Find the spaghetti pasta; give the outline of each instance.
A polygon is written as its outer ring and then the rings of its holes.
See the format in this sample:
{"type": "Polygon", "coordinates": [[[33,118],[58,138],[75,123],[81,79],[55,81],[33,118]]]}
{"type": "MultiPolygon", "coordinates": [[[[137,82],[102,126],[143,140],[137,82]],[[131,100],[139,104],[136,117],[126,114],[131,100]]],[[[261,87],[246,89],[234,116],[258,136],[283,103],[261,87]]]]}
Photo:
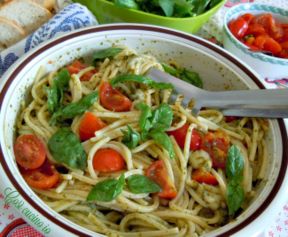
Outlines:
{"type": "MultiPolygon", "coordinates": [[[[139,55],[134,51],[124,47],[112,57],[108,56],[96,62],[94,66],[85,66],[68,74],[69,83],[66,85],[57,78],[59,71],[44,75],[43,68],[39,71],[31,90],[32,100],[24,106],[17,122],[17,135],[34,134],[45,144],[49,165],[56,168],[53,172],[60,173],[58,180],[52,187],[36,186],[30,180],[36,170],[46,177],[50,175],[39,168],[30,170],[28,177],[20,166],[23,176],[39,196],[47,205],[67,218],[91,230],[110,236],[121,236],[125,237],[136,236],[199,236],[223,225],[235,218],[236,212],[248,205],[254,193],[255,185],[264,178],[267,164],[267,152],[265,140],[267,125],[265,121],[253,118],[235,118],[230,121],[219,111],[212,109],[202,110],[197,118],[192,115],[189,108],[183,108],[180,95],[174,104],[167,105],[171,93],[171,89],[151,88],[148,84],[132,81],[119,83],[116,89],[112,87],[102,94],[103,85],[119,75],[144,75],[152,66],[164,71],[161,64],[152,55],[139,55]],[[83,168],[75,161],[67,160],[55,154],[60,149],[66,149],[61,155],[70,154],[69,149],[83,154],[83,168]],[[234,199],[228,191],[236,185],[244,194],[242,201],[235,210],[230,206],[234,199]],[[231,165],[228,157],[234,155],[244,167],[241,175],[234,170],[229,170],[231,165]],[[91,93],[97,91],[100,96],[87,107],[84,102],[91,93]],[[103,126],[93,130],[90,138],[84,139],[87,131],[80,126],[87,128],[95,126],[100,121],[103,126]],[[74,142],[72,147],[64,147],[60,146],[53,150],[51,146],[60,141],[66,146],[70,140],[74,142]],[[87,111],[91,112],[94,120],[82,125],[87,111]],[[106,106],[107,101],[119,106],[113,110],[106,106]],[[96,159],[99,150],[106,152],[99,157],[100,161],[96,165],[96,159]],[[229,172],[235,172],[239,179],[235,180],[229,176],[229,172]],[[80,113],[71,110],[82,106],[86,107],[80,113]],[[61,138],[58,131],[67,131],[66,138],[61,138]],[[64,114],[68,106],[72,107],[69,115],[64,114]],[[99,187],[103,188],[101,195],[97,193],[99,187]],[[102,100],[107,93],[109,94],[106,102],[102,100]],[[51,106],[51,98],[58,103],[51,106]],[[89,80],[81,80],[89,74],[89,80]],[[58,116],[53,124],[51,118],[58,116]],[[173,120],[167,122],[170,115],[173,120]],[[137,179],[142,180],[135,185],[137,179]],[[115,101],[118,97],[122,102],[115,101]],[[157,121],[162,116],[163,121],[157,121]],[[111,149],[116,155],[112,156],[111,149]]],[[[15,148],[16,162],[19,157],[15,148]]],[[[78,160],[80,155],[76,152],[75,156],[78,160]]]]}

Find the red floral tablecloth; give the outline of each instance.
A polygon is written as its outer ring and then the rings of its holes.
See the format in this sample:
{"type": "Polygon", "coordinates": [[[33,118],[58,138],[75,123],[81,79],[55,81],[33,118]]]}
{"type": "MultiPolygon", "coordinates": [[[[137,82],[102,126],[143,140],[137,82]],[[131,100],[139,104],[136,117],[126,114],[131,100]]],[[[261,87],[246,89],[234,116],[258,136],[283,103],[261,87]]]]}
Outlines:
{"type": "MultiPolygon", "coordinates": [[[[23,220],[19,214],[10,206],[5,203],[5,198],[4,194],[0,192],[0,237],[42,237],[42,234],[41,234],[23,220]]],[[[232,7],[236,4],[257,2],[266,3],[280,7],[288,9],[288,0],[229,0],[221,10],[205,25],[199,33],[200,36],[211,39],[211,38],[216,40],[220,42],[222,41],[222,37],[223,17],[228,8],[232,7]]],[[[287,198],[287,202],[281,210],[275,210],[277,213],[273,221],[271,218],[271,225],[267,227],[259,237],[288,237],[288,195],[287,198]]],[[[288,88],[288,79],[284,79],[271,81],[267,88],[275,87],[288,88]]],[[[287,71],[287,78],[288,78],[288,69],[287,71]]]]}

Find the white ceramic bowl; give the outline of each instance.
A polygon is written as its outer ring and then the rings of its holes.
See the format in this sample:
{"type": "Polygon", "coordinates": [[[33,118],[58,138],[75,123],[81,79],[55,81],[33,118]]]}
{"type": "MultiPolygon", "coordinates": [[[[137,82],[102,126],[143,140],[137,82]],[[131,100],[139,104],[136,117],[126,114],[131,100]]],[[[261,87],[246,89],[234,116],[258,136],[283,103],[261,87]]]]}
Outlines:
{"type": "Polygon", "coordinates": [[[264,78],[273,79],[287,78],[288,59],[284,59],[266,55],[262,53],[257,53],[249,51],[247,46],[239,41],[230,31],[228,27],[228,23],[233,19],[236,19],[237,17],[246,13],[252,13],[253,15],[257,15],[265,13],[270,13],[279,21],[284,23],[288,23],[288,11],[283,9],[268,5],[257,3],[252,4],[240,4],[235,6],[228,10],[224,18],[224,48],[235,55],[243,61],[249,65],[261,75],[264,82],[264,78]]]}
{"type": "MultiPolygon", "coordinates": [[[[27,90],[33,82],[36,73],[40,66],[46,67],[47,71],[54,70],[70,62],[78,56],[87,56],[97,49],[106,48],[114,44],[123,44],[135,49],[139,52],[149,52],[164,61],[172,58],[180,64],[199,72],[204,81],[204,88],[214,90],[256,88],[263,88],[255,73],[230,54],[226,52],[219,47],[194,36],[164,28],[154,26],[125,24],[115,24],[83,29],[53,40],[41,46],[18,61],[1,80],[1,90],[0,101],[1,105],[0,120],[0,139],[1,145],[0,160],[1,164],[0,169],[1,178],[0,189],[4,192],[6,202],[15,207],[24,218],[43,234],[50,237],[61,236],[101,236],[69,221],[48,207],[31,189],[26,183],[19,172],[13,155],[14,127],[21,101],[25,96],[27,90]]],[[[288,154],[287,136],[283,120],[269,120],[270,129],[267,139],[269,151],[269,169],[266,173],[267,181],[263,183],[255,199],[247,210],[242,213],[235,221],[204,236],[252,236],[262,231],[264,226],[270,221],[287,199],[286,191],[288,184],[287,166],[288,154]]]]}

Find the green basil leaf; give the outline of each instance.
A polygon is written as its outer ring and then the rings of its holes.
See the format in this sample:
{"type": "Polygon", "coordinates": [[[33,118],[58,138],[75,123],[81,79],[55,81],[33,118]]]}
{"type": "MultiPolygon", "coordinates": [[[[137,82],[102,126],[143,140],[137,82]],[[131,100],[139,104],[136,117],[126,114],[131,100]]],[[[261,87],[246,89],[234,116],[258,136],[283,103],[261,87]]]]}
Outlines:
{"type": "Polygon", "coordinates": [[[184,68],[176,68],[164,63],[162,63],[162,66],[165,72],[169,73],[169,74],[178,78],[191,84],[200,88],[203,88],[203,82],[198,73],[193,71],[188,70],[184,68]]]}
{"type": "Polygon", "coordinates": [[[164,103],[158,107],[158,108],[153,111],[151,121],[152,128],[160,131],[164,131],[168,129],[171,125],[173,120],[173,112],[169,105],[164,103]]]}
{"type": "Polygon", "coordinates": [[[141,113],[139,121],[139,125],[142,133],[146,133],[150,130],[152,126],[150,120],[148,119],[152,117],[152,112],[151,108],[147,105],[143,103],[138,103],[136,107],[137,109],[141,110],[141,113]]]}
{"type": "Polygon", "coordinates": [[[97,200],[95,201],[109,202],[117,198],[121,193],[125,184],[125,176],[122,174],[118,180],[116,179],[108,179],[98,183],[92,188],[87,197],[87,201],[92,201],[97,200]]]}
{"type": "Polygon", "coordinates": [[[116,6],[123,7],[131,9],[137,9],[139,8],[137,3],[133,0],[115,0],[115,4],[116,6]]]}
{"type": "Polygon", "coordinates": [[[55,112],[60,106],[63,100],[63,96],[64,92],[68,87],[69,85],[70,75],[67,69],[66,68],[61,70],[55,75],[55,76],[53,79],[52,85],[51,87],[46,89],[47,93],[47,97],[48,97],[47,101],[48,111],[51,113],[55,112]]]}
{"type": "Polygon", "coordinates": [[[168,153],[170,158],[173,159],[175,156],[175,154],[172,142],[170,138],[166,133],[161,131],[154,130],[150,132],[149,131],[149,136],[153,138],[153,139],[158,145],[163,146],[163,147],[168,153]]]}
{"type": "Polygon", "coordinates": [[[229,215],[233,215],[241,206],[245,199],[243,187],[241,185],[237,180],[233,180],[230,182],[228,182],[227,189],[227,203],[228,207],[229,215]]]}
{"type": "Polygon", "coordinates": [[[79,100],[79,101],[72,103],[69,104],[64,107],[59,109],[56,113],[53,114],[50,122],[52,123],[50,124],[55,124],[57,120],[58,121],[64,121],[62,120],[73,118],[77,116],[78,115],[80,115],[89,109],[96,101],[98,97],[98,92],[93,92],[79,100]]]}
{"type": "Polygon", "coordinates": [[[203,82],[198,73],[192,71],[186,70],[188,69],[183,69],[183,70],[180,74],[180,79],[200,88],[203,88],[203,82]]]}
{"type": "Polygon", "coordinates": [[[109,48],[95,52],[93,55],[93,58],[94,62],[97,61],[107,58],[112,58],[118,54],[122,51],[124,50],[121,48],[112,47],[110,48],[109,48]]]}
{"type": "Polygon", "coordinates": [[[161,64],[165,72],[169,73],[171,75],[179,78],[179,70],[176,68],[164,63],[161,64]]]}
{"type": "Polygon", "coordinates": [[[156,183],[147,177],[143,175],[136,174],[128,177],[127,182],[128,187],[131,192],[136,194],[145,193],[153,193],[160,192],[161,190],[160,186],[156,183]]]}
{"type": "Polygon", "coordinates": [[[116,84],[126,82],[135,82],[144,84],[152,88],[159,89],[173,89],[173,85],[169,83],[157,82],[147,77],[140,75],[129,74],[125,75],[121,75],[114,78],[110,81],[110,84],[114,87],[116,84]]]}
{"type": "Polygon", "coordinates": [[[240,151],[237,146],[233,145],[229,148],[226,162],[226,176],[231,180],[236,180],[239,182],[241,182],[243,178],[244,163],[244,159],[240,151]]]}
{"type": "Polygon", "coordinates": [[[135,148],[138,144],[140,140],[140,134],[136,131],[135,131],[128,125],[127,124],[127,129],[125,132],[123,129],[122,133],[124,134],[123,140],[122,138],[122,143],[124,143],[127,147],[131,149],[135,148]]]}
{"type": "Polygon", "coordinates": [[[159,5],[162,9],[166,16],[170,17],[173,16],[174,8],[174,4],[176,3],[172,0],[159,0],[159,5]]]}
{"type": "Polygon", "coordinates": [[[68,128],[60,128],[56,133],[52,135],[48,142],[48,148],[54,159],[58,162],[66,165],[74,169],[79,169],[84,170],[86,167],[87,156],[78,137],[68,128]]]}

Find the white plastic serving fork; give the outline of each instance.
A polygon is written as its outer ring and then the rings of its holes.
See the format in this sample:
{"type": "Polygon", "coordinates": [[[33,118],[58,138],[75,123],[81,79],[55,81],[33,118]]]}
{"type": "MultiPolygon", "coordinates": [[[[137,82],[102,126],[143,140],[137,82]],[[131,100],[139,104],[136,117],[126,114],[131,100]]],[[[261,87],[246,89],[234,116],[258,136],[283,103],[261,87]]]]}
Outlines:
{"type": "Polygon", "coordinates": [[[288,118],[288,90],[284,89],[274,89],[264,90],[260,89],[246,90],[220,91],[214,92],[201,89],[157,69],[151,68],[147,74],[147,76],[156,81],[169,83],[173,84],[176,92],[184,96],[183,105],[186,107],[192,98],[195,102],[192,112],[196,116],[202,107],[217,108],[222,111],[224,115],[235,116],[257,117],[274,118],[288,118]]]}

